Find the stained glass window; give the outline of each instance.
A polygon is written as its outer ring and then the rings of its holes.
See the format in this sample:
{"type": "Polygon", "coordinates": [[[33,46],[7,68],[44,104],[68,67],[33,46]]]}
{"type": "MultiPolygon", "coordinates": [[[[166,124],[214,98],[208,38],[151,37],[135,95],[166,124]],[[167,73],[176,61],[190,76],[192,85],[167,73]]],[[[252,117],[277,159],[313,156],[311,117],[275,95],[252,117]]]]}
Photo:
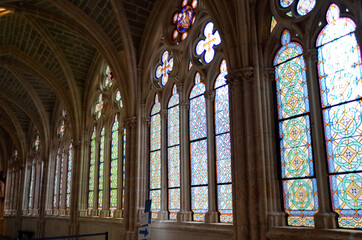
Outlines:
{"type": "Polygon", "coordinates": [[[158,94],[155,97],[155,102],[151,112],[151,119],[150,140],[151,144],[150,149],[151,149],[150,154],[150,199],[152,199],[152,204],[151,208],[152,212],[152,218],[156,219],[160,210],[161,198],[161,150],[160,152],[161,144],[161,117],[160,115],[161,105],[158,99],[158,94]]]}
{"type": "Polygon", "coordinates": [[[208,178],[207,143],[206,104],[204,93],[206,89],[204,84],[201,81],[200,73],[196,73],[195,78],[195,84],[190,95],[190,114],[189,118],[190,126],[190,145],[191,167],[191,202],[193,214],[193,221],[204,221],[206,212],[208,211],[208,178]]]}
{"type": "Polygon", "coordinates": [[[65,124],[64,120],[62,120],[59,130],[60,136],[63,137],[64,136],[65,128],[65,124]]]}
{"type": "Polygon", "coordinates": [[[33,144],[34,148],[34,151],[37,151],[39,148],[40,143],[40,139],[39,135],[36,135],[36,137],[33,144]]]}
{"type": "Polygon", "coordinates": [[[309,98],[307,86],[306,69],[303,53],[303,48],[299,43],[291,42],[291,36],[289,30],[284,30],[281,37],[282,46],[275,56],[274,64],[275,68],[275,74],[276,94],[278,109],[279,141],[281,166],[281,175],[283,188],[284,204],[284,209],[288,216],[288,224],[292,226],[314,226],[314,215],[318,210],[318,198],[317,187],[314,173],[314,169],[311,140],[309,109],[309,98]]]}
{"type": "Polygon", "coordinates": [[[211,62],[214,58],[215,53],[214,46],[218,46],[221,42],[221,39],[218,31],[214,29],[214,25],[212,22],[208,22],[205,27],[204,30],[203,34],[205,38],[199,41],[196,46],[196,52],[198,56],[203,55],[203,61],[207,64],[211,62]]]}
{"type": "Polygon", "coordinates": [[[103,205],[103,191],[104,183],[103,185],[104,177],[104,170],[103,172],[104,166],[104,151],[105,153],[104,146],[105,145],[104,126],[101,131],[100,140],[99,153],[100,151],[99,158],[99,164],[98,183],[98,214],[100,214],[100,210],[102,209],[103,205]]]}
{"type": "Polygon", "coordinates": [[[225,60],[222,60],[220,67],[220,73],[215,82],[215,127],[216,153],[217,185],[218,207],[220,214],[220,222],[233,222],[232,205],[232,195],[231,162],[231,154],[230,131],[229,106],[229,101],[228,86],[225,77],[227,74],[227,65],[225,60]]]}
{"type": "Polygon", "coordinates": [[[53,208],[56,209],[58,208],[58,196],[59,188],[58,190],[59,184],[59,165],[61,160],[60,159],[61,155],[60,154],[60,149],[58,149],[56,157],[55,167],[54,180],[54,184],[53,201],[53,208]]]}
{"type": "Polygon", "coordinates": [[[95,182],[95,169],[96,161],[95,157],[96,147],[96,142],[95,140],[96,136],[96,132],[94,128],[91,138],[90,145],[90,155],[89,170],[88,189],[88,213],[90,216],[92,210],[94,206],[94,200],[95,182]]]}
{"type": "Polygon", "coordinates": [[[362,224],[361,220],[362,216],[362,175],[360,172],[362,169],[362,140],[362,129],[361,125],[362,119],[362,109],[361,56],[360,49],[355,35],[356,25],[351,18],[340,17],[340,8],[335,4],[331,4],[328,10],[326,18],[328,23],[322,30],[317,40],[318,54],[318,65],[320,84],[327,156],[329,165],[330,183],[333,209],[338,215],[338,223],[340,227],[347,228],[362,228],[362,224]]]}
{"type": "Polygon", "coordinates": [[[118,89],[115,96],[115,99],[119,108],[122,108],[123,106],[123,104],[120,91],[118,89]]]}
{"type": "Polygon", "coordinates": [[[59,189],[58,200],[59,198],[58,202],[59,202],[58,206],[60,207],[62,205],[62,201],[63,187],[62,188],[63,184],[63,172],[64,156],[64,151],[63,151],[60,159],[60,163],[59,170],[60,168],[59,184],[59,189]]]}
{"type": "Polygon", "coordinates": [[[274,16],[272,16],[271,23],[270,32],[274,32],[273,31],[277,24],[277,22],[274,16]]]}
{"type": "Polygon", "coordinates": [[[155,75],[157,79],[161,79],[161,85],[164,86],[168,81],[169,77],[169,73],[172,72],[173,68],[174,60],[170,53],[166,50],[167,51],[164,51],[162,55],[161,62],[157,67],[156,70],[155,75]]]}
{"type": "Polygon", "coordinates": [[[294,1],[295,0],[280,0],[280,5],[284,8],[286,8],[290,6],[294,1]]]}
{"type": "Polygon", "coordinates": [[[71,179],[72,173],[73,155],[73,147],[72,143],[70,143],[68,151],[68,156],[67,173],[67,179],[66,196],[66,208],[68,209],[70,208],[70,204],[71,186],[71,179]]]}
{"type": "Polygon", "coordinates": [[[108,65],[107,64],[105,71],[104,75],[105,73],[104,87],[108,87],[112,86],[114,78],[113,72],[112,71],[108,65]]]}
{"type": "Polygon", "coordinates": [[[314,7],[316,3],[316,0],[299,0],[297,6],[297,11],[299,15],[303,16],[309,13],[314,7]]]}
{"type": "Polygon", "coordinates": [[[112,138],[111,157],[111,161],[110,168],[111,166],[110,175],[110,204],[111,216],[113,216],[114,210],[117,209],[118,189],[118,147],[119,143],[118,145],[119,138],[118,140],[119,133],[119,129],[118,131],[119,125],[117,116],[115,116],[114,125],[113,123],[112,132],[112,138]]]}
{"type": "Polygon", "coordinates": [[[196,0],[182,0],[181,9],[181,11],[176,11],[174,15],[173,16],[172,22],[175,26],[175,28],[172,34],[173,41],[174,40],[179,40],[179,38],[182,42],[188,36],[190,28],[192,27],[195,21],[196,15],[195,10],[197,6],[198,1],[196,0]]]}
{"type": "Polygon", "coordinates": [[[95,112],[94,110],[96,118],[97,119],[99,119],[101,116],[102,111],[103,107],[103,96],[104,95],[100,94],[97,102],[95,108],[95,112]]]}
{"type": "Polygon", "coordinates": [[[169,101],[168,106],[168,198],[168,207],[170,214],[170,219],[175,221],[177,217],[177,213],[180,209],[180,139],[179,104],[179,94],[175,85],[173,88],[173,93],[169,101]]]}
{"type": "Polygon", "coordinates": [[[122,210],[124,210],[124,206],[125,192],[125,169],[126,151],[126,130],[124,127],[123,132],[123,138],[122,159],[122,210]]]}
{"type": "Polygon", "coordinates": [[[28,204],[28,209],[32,209],[33,207],[33,196],[34,196],[33,194],[35,182],[35,178],[36,172],[35,173],[36,167],[35,169],[35,165],[34,162],[31,166],[30,171],[30,178],[29,187],[28,204]]]}

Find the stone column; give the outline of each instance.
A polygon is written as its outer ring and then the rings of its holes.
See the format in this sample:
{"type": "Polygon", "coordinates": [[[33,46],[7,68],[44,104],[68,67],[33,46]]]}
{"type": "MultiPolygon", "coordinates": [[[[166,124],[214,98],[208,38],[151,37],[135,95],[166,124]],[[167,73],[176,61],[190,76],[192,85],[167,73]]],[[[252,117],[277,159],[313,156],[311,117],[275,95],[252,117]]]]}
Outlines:
{"type": "Polygon", "coordinates": [[[168,160],[167,155],[168,157],[167,150],[167,125],[168,113],[167,109],[162,109],[160,115],[161,113],[161,208],[158,217],[158,219],[163,220],[167,220],[169,215],[168,208],[168,192],[167,194],[168,187],[168,183],[167,178],[168,180],[167,166],[168,160]]]}
{"type": "MultiPolygon", "coordinates": [[[[83,145],[79,145],[77,152],[76,151],[75,142],[73,142],[73,171],[77,171],[78,175],[78,178],[75,177],[74,173],[72,173],[71,208],[71,216],[72,212],[73,201],[76,204],[79,212],[79,216],[88,216],[88,192],[89,184],[88,180],[89,174],[90,152],[90,146],[89,135],[86,131],[84,135],[87,140],[83,142],[83,145]],[[73,186],[76,179],[79,179],[79,202],[78,199],[74,199],[73,192],[73,186]],[[78,158],[76,159],[75,157],[76,152],[78,158]],[[78,203],[79,203],[79,207],[78,208],[78,203]],[[83,151],[80,150],[83,149],[83,151]]],[[[73,213],[77,216],[76,212],[73,213]]]]}
{"type": "Polygon", "coordinates": [[[190,171],[189,136],[188,132],[189,126],[188,116],[189,112],[189,102],[185,95],[184,88],[182,82],[176,86],[179,92],[180,100],[180,105],[179,103],[180,109],[180,161],[181,159],[180,168],[180,172],[181,176],[180,177],[181,181],[180,190],[181,196],[180,201],[181,199],[180,206],[180,211],[177,215],[177,221],[192,221],[191,203],[190,180],[190,171]]]}
{"type": "Polygon", "coordinates": [[[86,216],[87,212],[86,208],[79,203],[84,203],[85,199],[80,197],[87,197],[87,194],[82,194],[81,189],[82,184],[81,179],[81,172],[88,172],[87,169],[82,169],[81,152],[82,148],[82,142],[78,140],[79,141],[73,141],[73,158],[72,165],[71,184],[70,207],[70,216],[69,235],[77,235],[79,226],[78,221],[79,215],[78,217],[78,212],[83,214],[79,216],[86,216]]]}
{"type": "Polygon", "coordinates": [[[214,112],[215,90],[208,90],[204,94],[206,101],[207,123],[207,145],[208,167],[208,190],[209,194],[208,198],[209,206],[208,212],[206,214],[205,218],[205,222],[210,223],[217,223],[219,219],[219,213],[217,210],[217,203],[216,198],[217,200],[216,185],[216,175],[215,146],[215,131],[214,116],[214,112]]]}
{"type": "MultiPolygon", "coordinates": [[[[275,76],[275,72],[274,68],[265,68],[264,71],[264,80],[262,83],[265,89],[263,98],[264,100],[263,105],[265,105],[265,128],[264,135],[268,137],[265,142],[266,152],[267,153],[266,158],[270,160],[266,162],[265,170],[268,177],[269,181],[266,181],[266,188],[268,193],[267,198],[268,198],[267,205],[267,219],[269,227],[280,226],[286,226],[286,214],[281,206],[281,201],[284,201],[281,198],[280,192],[283,189],[280,189],[279,169],[280,168],[279,163],[273,142],[275,142],[275,138],[273,132],[277,133],[273,127],[277,124],[275,118],[268,116],[275,116],[274,107],[272,99],[274,99],[273,90],[275,76]]],[[[277,141],[276,145],[280,144],[277,141]]]]}
{"type": "Polygon", "coordinates": [[[124,226],[126,231],[125,236],[126,240],[136,239],[137,237],[138,206],[139,201],[138,196],[139,179],[138,178],[138,162],[137,129],[137,119],[135,116],[127,118],[124,122],[126,129],[127,134],[126,145],[126,175],[125,198],[125,207],[124,226]]]}
{"type": "Polygon", "coordinates": [[[54,180],[55,168],[57,152],[56,153],[55,147],[53,144],[50,148],[49,154],[49,158],[48,169],[44,169],[44,171],[48,171],[49,173],[48,183],[43,183],[47,185],[47,194],[46,205],[45,214],[48,215],[52,215],[53,202],[54,184],[54,180]]]}
{"type": "Polygon", "coordinates": [[[35,177],[33,185],[34,185],[33,205],[33,214],[35,215],[39,215],[40,210],[41,192],[43,190],[39,189],[41,188],[41,183],[40,185],[41,179],[41,159],[38,159],[41,157],[37,157],[37,158],[34,165],[35,173],[35,177]]]}
{"type": "Polygon", "coordinates": [[[111,216],[110,215],[110,171],[111,151],[111,128],[110,128],[108,123],[104,123],[105,128],[104,137],[105,142],[104,143],[104,150],[103,177],[103,202],[102,206],[101,215],[102,218],[111,216]]]}
{"type": "MultiPolygon", "coordinates": [[[[45,171],[45,169],[48,169],[48,163],[49,165],[48,156],[44,156],[41,160],[40,158],[38,164],[40,167],[38,168],[41,169],[42,161],[43,163],[43,167],[42,172],[43,170],[42,177],[42,182],[40,192],[41,190],[41,197],[39,203],[40,204],[39,209],[39,216],[38,220],[37,225],[36,237],[39,238],[44,236],[45,224],[45,213],[46,193],[47,188],[48,176],[49,176],[48,171],[45,171]]],[[[39,172],[39,177],[41,175],[39,172]]],[[[39,185],[40,187],[40,184],[36,184],[39,185]]],[[[41,172],[40,170],[38,171],[41,172]]]]}
{"type": "Polygon", "coordinates": [[[321,112],[319,85],[319,80],[315,77],[318,76],[316,64],[318,60],[318,52],[314,48],[309,50],[305,51],[304,55],[307,71],[307,77],[309,86],[310,104],[310,113],[312,131],[313,147],[315,171],[317,182],[319,205],[319,210],[315,217],[315,226],[320,229],[333,228],[337,228],[337,215],[332,210],[328,179],[329,179],[328,170],[325,157],[326,156],[325,152],[324,127],[323,121],[320,116],[321,112]]]}

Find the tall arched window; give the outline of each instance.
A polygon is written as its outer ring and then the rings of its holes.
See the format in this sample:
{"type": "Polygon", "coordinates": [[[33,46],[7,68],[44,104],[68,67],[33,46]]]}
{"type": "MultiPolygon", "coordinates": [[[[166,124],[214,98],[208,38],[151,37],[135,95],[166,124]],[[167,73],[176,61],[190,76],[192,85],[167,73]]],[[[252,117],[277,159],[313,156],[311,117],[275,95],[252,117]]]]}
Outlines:
{"type": "Polygon", "coordinates": [[[99,156],[99,162],[98,185],[98,215],[100,215],[100,211],[102,210],[103,204],[103,200],[104,176],[104,154],[105,148],[104,150],[105,145],[105,141],[104,130],[105,132],[104,126],[101,131],[100,137],[99,156]]]}
{"type": "Polygon", "coordinates": [[[208,165],[207,142],[207,134],[206,101],[204,95],[206,89],[204,83],[202,83],[200,73],[196,73],[195,78],[195,84],[190,94],[190,114],[189,118],[190,124],[190,140],[191,172],[191,206],[193,213],[193,219],[196,221],[204,221],[206,212],[208,211],[208,165]]]}
{"type": "Polygon", "coordinates": [[[72,167],[73,163],[73,147],[72,142],[71,142],[68,149],[68,156],[67,173],[67,177],[66,194],[66,206],[67,214],[69,214],[70,204],[71,186],[72,167]]]}
{"type": "Polygon", "coordinates": [[[170,219],[176,221],[177,213],[180,209],[180,138],[179,115],[179,94],[175,85],[173,88],[173,93],[169,101],[168,106],[168,206],[170,213],[170,219]]]}
{"type": "Polygon", "coordinates": [[[361,104],[362,98],[362,84],[361,80],[362,76],[360,48],[355,35],[356,25],[350,18],[340,17],[340,9],[336,4],[332,4],[329,8],[327,14],[327,24],[320,33],[316,43],[318,50],[318,65],[325,135],[326,147],[327,151],[333,209],[339,215],[338,222],[340,227],[351,228],[362,228],[361,218],[362,216],[362,176],[361,172],[362,168],[362,146],[361,142],[362,134],[362,108],[361,104]]]}
{"type": "Polygon", "coordinates": [[[215,89],[215,129],[216,151],[217,192],[218,200],[218,207],[220,214],[220,222],[232,222],[233,218],[232,211],[232,201],[231,156],[230,130],[229,107],[229,99],[228,86],[225,77],[227,74],[227,67],[226,60],[222,60],[220,67],[220,73],[216,80],[214,87],[215,89]]]}
{"type": "Polygon", "coordinates": [[[161,106],[160,102],[158,100],[158,94],[155,97],[155,102],[151,112],[151,122],[150,143],[151,141],[150,148],[150,199],[152,200],[152,204],[151,208],[152,212],[152,218],[157,218],[160,210],[161,200],[161,140],[161,118],[160,114],[161,106]]]}
{"type": "Polygon", "coordinates": [[[90,145],[90,158],[89,169],[88,188],[88,215],[91,215],[91,212],[94,206],[94,199],[95,183],[95,179],[96,151],[96,141],[95,143],[96,135],[96,131],[94,128],[93,131],[91,138],[90,145]]]}
{"type": "Polygon", "coordinates": [[[111,216],[113,216],[113,213],[116,208],[117,210],[118,194],[118,160],[119,138],[119,125],[117,115],[114,120],[113,126],[112,129],[112,141],[111,154],[110,175],[110,204],[111,216]]]}
{"type": "Polygon", "coordinates": [[[282,46],[274,58],[275,73],[276,95],[278,107],[279,145],[280,151],[281,173],[284,201],[284,209],[288,216],[288,224],[294,226],[314,226],[314,215],[318,210],[318,196],[317,187],[314,170],[312,147],[308,89],[307,87],[306,68],[304,59],[302,46],[296,42],[291,42],[291,35],[288,30],[284,30],[281,37],[281,42],[282,46]]]}

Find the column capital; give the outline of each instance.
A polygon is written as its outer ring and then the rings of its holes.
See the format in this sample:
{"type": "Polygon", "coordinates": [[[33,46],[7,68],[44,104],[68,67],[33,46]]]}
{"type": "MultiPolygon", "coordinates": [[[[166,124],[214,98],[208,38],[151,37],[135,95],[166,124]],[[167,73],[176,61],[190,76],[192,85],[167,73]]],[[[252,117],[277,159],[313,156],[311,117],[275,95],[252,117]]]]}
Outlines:
{"type": "Polygon", "coordinates": [[[215,99],[215,90],[209,90],[205,91],[204,95],[206,100],[210,101],[214,101],[215,99]]]}
{"type": "Polygon", "coordinates": [[[252,82],[254,77],[254,69],[251,67],[246,67],[244,68],[239,69],[231,71],[230,71],[226,77],[227,81],[227,83],[231,86],[238,84],[239,84],[242,82],[252,82]]]}
{"type": "Polygon", "coordinates": [[[137,125],[137,117],[135,116],[131,116],[133,117],[128,117],[124,119],[124,122],[126,129],[133,128],[135,128],[137,125]]]}
{"type": "Polygon", "coordinates": [[[264,68],[264,73],[263,71],[264,77],[267,81],[273,81],[275,77],[275,69],[273,68],[264,68]]]}
{"type": "MultiPolygon", "coordinates": [[[[73,148],[77,148],[81,147],[81,141],[79,140],[75,141],[73,141],[72,144],[73,148]]],[[[89,141],[88,142],[89,144],[89,141]]]]}
{"type": "Polygon", "coordinates": [[[182,82],[178,82],[177,84],[176,82],[177,91],[180,93],[184,91],[184,83],[182,82]]]}
{"type": "Polygon", "coordinates": [[[317,49],[309,49],[305,50],[303,55],[306,60],[309,61],[313,63],[317,63],[318,61],[318,53],[317,49]]]}
{"type": "Polygon", "coordinates": [[[161,110],[160,114],[161,112],[161,117],[166,120],[168,119],[168,110],[166,109],[165,109],[161,110]]]}
{"type": "Polygon", "coordinates": [[[142,121],[145,126],[146,124],[146,127],[150,127],[151,123],[151,118],[149,117],[143,117],[142,121]]]}
{"type": "Polygon", "coordinates": [[[183,108],[184,108],[188,110],[189,110],[189,101],[187,100],[183,101],[181,101],[179,105],[183,108]]]}

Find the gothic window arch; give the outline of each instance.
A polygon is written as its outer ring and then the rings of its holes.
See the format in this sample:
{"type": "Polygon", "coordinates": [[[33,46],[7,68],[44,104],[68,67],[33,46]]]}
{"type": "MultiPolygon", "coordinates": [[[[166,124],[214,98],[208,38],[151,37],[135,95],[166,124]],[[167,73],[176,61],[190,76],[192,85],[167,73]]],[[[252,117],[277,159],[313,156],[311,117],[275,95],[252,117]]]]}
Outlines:
{"type": "Polygon", "coordinates": [[[353,21],[351,11],[343,4],[337,4],[331,1],[320,4],[320,9],[313,10],[316,1],[307,1],[311,8],[299,13],[298,8],[302,1],[284,1],[279,2],[289,2],[289,6],[279,6],[300,16],[291,16],[303,24],[312,26],[315,32],[305,34],[317,37],[305,38],[298,43],[290,39],[298,38],[300,32],[284,30],[280,36],[282,44],[274,59],[275,75],[275,92],[279,150],[282,198],[284,209],[288,216],[288,225],[313,227],[316,220],[312,217],[322,210],[322,214],[327,215],[336,213],[338,226],[342,228],[362,228],[360,221],[361,215],[360,209],[362,205],[361,189],[361,164],[360,160],[361,144],[361,99],[362,85],[360,81],[361,77],[361,55],[357,35],[358,24],[353,21]],[[324,142],[324,148],[313,148],[312,136],[314,141],[324,142]],[[295,182],[305,181],[308,185],[295,187],[295,182]],[[316,15],[323,13],[313,19],[303,17],[313,13],[316,15]],[[303,50],[302,45],[310,45],[312,49],[303,50]],[[323,132],[313,127],[319,125],[323,132]]]}
{"type": "Polygon", "coordinates": [[[123,128],[122,117],[123,102],[120,91],[112,71],[106,64],[100,77],[97,95],[93,95],[94,103],[90,111],[92,114],[90,129],[88,155],[88,168],[86,193],[86,205],[83,216],[98,216],[102,218],[122,218],[124,211],[124,194],[125,144],[125,129],[123,128]]]}
{"type": "MultiPolygon", "coordinates": [[[[189,15],[185,18],[193,20],[187,26],[187,34],[184,38],[176,28],[173,33],[177,32],[176,37],[163,36],[167,39],[153,57],[153,66],[151,72],[151,81],[154,88],[149,95],[150,136],[149,163],[150,174],[149,183],[149,197],[152,201],[153,219],[170,220],[187,219],[188,221],[232,223],[232,194],[229,111],[228,89],[225,78],[227,71],[226,61],[223,57],[221,40],[218,30],[205,14],[201,14],[204,10],[198,8],[197,1],[182,1],[189,15]],[[175,41],[179,43],[182,39],[182,44],[174,45],[175,41]],[[196,12],[200,19],[195,17],[196,12]]],[[[179,11],[175,12],[173,23],[178,17],[179,11]]]]}

